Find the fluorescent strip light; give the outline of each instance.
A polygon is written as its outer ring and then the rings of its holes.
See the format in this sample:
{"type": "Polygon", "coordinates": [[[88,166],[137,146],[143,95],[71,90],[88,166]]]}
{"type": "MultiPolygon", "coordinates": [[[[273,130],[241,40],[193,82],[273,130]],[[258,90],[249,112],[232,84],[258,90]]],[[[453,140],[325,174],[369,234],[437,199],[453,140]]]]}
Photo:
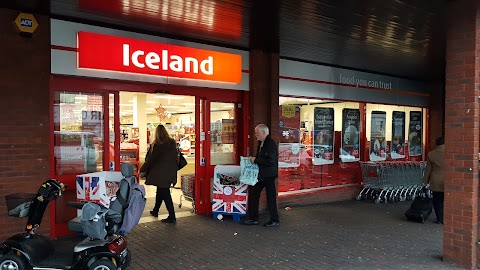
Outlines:
{"type": "Polygon", "coordinates": [[[184,106],[169,105],[162,105],[163,108],[183,108],[184,106]]]}
{"type": "Polygon", "coordinates": [[[155,96],[155,98],[162,99],[170,99],[179,100],[183,100],[184,98],[185,97],[177,96],[155,96]]]}

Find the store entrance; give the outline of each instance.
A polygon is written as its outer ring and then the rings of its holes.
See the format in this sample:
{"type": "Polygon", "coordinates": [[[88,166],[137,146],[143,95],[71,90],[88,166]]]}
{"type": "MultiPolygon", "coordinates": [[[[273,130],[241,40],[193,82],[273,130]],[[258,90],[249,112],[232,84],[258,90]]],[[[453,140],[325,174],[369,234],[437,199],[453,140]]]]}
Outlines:
{"type": "MultiPolygon", "coordinates": [[[[248,106],[245,102],[249,92],[207,88],[197,88],[163,85],[159,94],[159,85],[61,77],[55,77],[52,83],[52,120],[51,177],[67,183],[68,187],[61,198],[51,205],[51,237],[58,237],[72,233],[68,229],[68,222],[77,216],[77,210],[66,205],[68,201],[83,200],[97,200],[100,193],[94,180],[86,183],[77,179],[79,175],[109,171],[119,171],[121,163],[128,161],[134,164],[137,169],[143,164],[147,148],[153,137],[156,124],[164,124],[177,142],[188,162],[187,166],[178,172],[177,186],[172,189],[172,197],[176,205],[175,211],[189,214],[194,202],[196,214],[210,214],[212,206],[212,182],[216,165],[238,165],[240,155],[247,155],[247,146],[248,130],[245,125],[248,121],[248,106]],[[185,191],[191,194],[190,198],[182,198],[182,209],[178,207],[181,195],[185,195],[185,191]]],[[[152,219],[149,215],[156,191],[154,187],[147,187],[147,195],[150,199],[145,218],[152,219]]],[[[165,208],[161,208],[160,214],[166,213],[165,208]]]]}
{"type": "MultiPolygon", "coordinates": [[[[193,210],[193,194],[185,196],[182,191],[182,178],[194,182],[195,168],[195,97],[183,95],[156,94],[119,91],[118,114],[110,113],[110,131],[114,134],[118,134],[115,139],[119,139],[119,150],[116,158],[114,150],[111,156],[111,161],[117,160],[118,167],[125,162],[133,163],[138,178],[141,184],[145,184],[145,179],[140,177],[138,171],[144,163],[148,147],[154,140],[156,127],[160,124],[165,126],[170,136],[176,141],[188,164],[178,172],[177,184],[171,188],[172,198],[177,212],[189,211],[193,210]],[[115,115],[118,119],[118,129],[115,133],[115,115]]],[[[156,186],[145,186],[146,190],[147,204],[143,216],[148,218],[150,210],[154,207],[156,192],[156,186]]],[[[164,204],[160,210],[160,215],[167,214],[164,204]]],[[[112,95],[112,104],[116,104],[112,95]]]]}
{"type": "MultiPolygon", "coordinates": [[[[110,132],[110,158],[111,170],[117,170],[123,162],[129,162],[133,164],[142,185],[146,180],[141,178],[138,172],[144,162],[148,147],[153,142],[156,128],[159,124],[164,125],[186,159],[188,164],[178,172],[176,185],[170,189],[176,212],[195,212],[201,214],[209,214],[211,210],[211,185],[215,166],[238,164],[241,146],[238,129],[239,125],[237,117],[241,107],[240,102],[226,97],[227,101],[217,98],[213,100],[206,98],[184,95],[131,92],[120,91],[117,96],[119,102],[115,102],[115,94],[111,94],[109,103],[117,106],[111,106],[109,126],[110,132]]],[[[146,186],[147,205],[143,214],[144,219],[150,217],[149,212],[155,204],[156,186],[146,186]]],[[[167,215],[166,206],[161,206],[159,216],[167,215]]]]}

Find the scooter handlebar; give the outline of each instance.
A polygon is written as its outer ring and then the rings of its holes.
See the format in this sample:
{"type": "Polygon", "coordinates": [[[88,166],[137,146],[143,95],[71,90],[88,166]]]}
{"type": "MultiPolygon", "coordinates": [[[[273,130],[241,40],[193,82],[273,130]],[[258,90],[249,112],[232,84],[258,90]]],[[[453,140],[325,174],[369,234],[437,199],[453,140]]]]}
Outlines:
{"type": "Polygon", "coordinates": [[[78,209],[82,209],[82,207],[86,204],[83,202],[74,202],[71,201],[67,202],[67,205],[74,208],[78,209]]]}

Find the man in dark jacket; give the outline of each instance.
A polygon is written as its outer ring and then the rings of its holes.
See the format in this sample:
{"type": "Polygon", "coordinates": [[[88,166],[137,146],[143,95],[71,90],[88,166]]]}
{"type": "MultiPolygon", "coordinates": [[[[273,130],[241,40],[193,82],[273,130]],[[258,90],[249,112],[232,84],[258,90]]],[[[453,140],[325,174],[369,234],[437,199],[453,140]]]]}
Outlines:
{"type": "Polygon", "coordinates": [[[280,226],[278,213],[277,209],[275,180],[278,176],[278,149],[276,144],[269,134],[269,130],[267,126],[263,124],[259,124],[255,129],[255,135],[258,141],[257,154],[255,157],[250,157],[250,160],[254,163],[258,164],[259,169],[258,182],[255,186],[249,186],[248,197],[248,219],[244,221],[244,225],[257,225],[259,218],[259,203],[260,195],[264,187],[266,187],[267,203],[270,214],[270,221],[264,224],[264,226],[269,227],[280,226]]]}

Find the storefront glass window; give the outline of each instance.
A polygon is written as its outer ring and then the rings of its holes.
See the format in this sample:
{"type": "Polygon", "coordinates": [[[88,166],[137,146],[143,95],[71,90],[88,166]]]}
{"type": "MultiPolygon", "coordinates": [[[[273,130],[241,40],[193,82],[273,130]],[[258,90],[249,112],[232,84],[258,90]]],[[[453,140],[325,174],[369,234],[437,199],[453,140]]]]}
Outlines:
{"type": "Polygon", "coordinates": [[[211,145],[210,149],[211,165],[232,164],[237,164],[236,158],[235,147],[237,139],[236,121],[235,114],[235,104],[233,103],[211,102],[211,113],[210,117],[211,123],[211,145]]]}
{"type": "Polygon", "coordinates": [[[280,108],[279,174],[278,187],[280,194],[298,190],[318,188],[353,183],[355,179],[354,175],[348,173],[347,167],[357,166],[345,163],[360,160],[360,128],[359,103],[345,102],[329,100],[310,99],[300,98],[280,97],[280,108]],[[340,168],[341,163],[344,168],[340,168]]]}
{"type": "Polygon", "coordinates": [[[426,122],[425,109],[414,107],[388,105],[370,104],[366,104],[366,134],[368,154],[368,160],[372,161],[399,160],[421,160],[425,150],[425,128],[426,122]]]}
{"type": "Polygon", "coordinates": [[[360,161],[422,160],[424,153],[426,114],[425,109],[420,108],[327,100],[286,97],[280,97],[279,110],[280,129],[279,140],[279,169],[278,188],[280,196],[287,195],[298,190],[313,190],[338,186],[358,185],[362,181],[361,176],[360,161]]]}
{"type": "Polygon", "coordinates": [[[103,102],[103,96],[98,94],[88,93],[73,93],[56,91],[54,99],[54,155],[55,175],[78,174],[100,171],[103,169],[103,143],[104,139],[103,102]]]}

